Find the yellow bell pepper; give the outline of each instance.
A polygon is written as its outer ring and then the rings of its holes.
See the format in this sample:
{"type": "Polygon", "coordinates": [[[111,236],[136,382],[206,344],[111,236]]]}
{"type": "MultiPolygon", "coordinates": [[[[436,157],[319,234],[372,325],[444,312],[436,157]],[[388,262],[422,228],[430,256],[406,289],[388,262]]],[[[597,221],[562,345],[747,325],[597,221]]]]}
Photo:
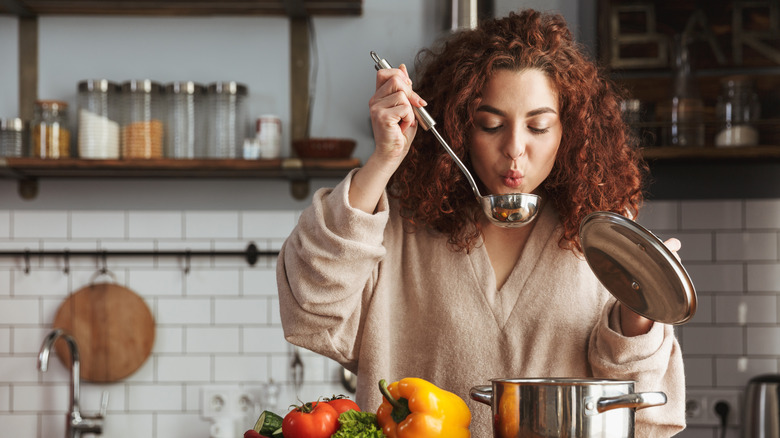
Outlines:
{"type": "Polygon", "coordinates": [[[429,382],[419,378],[405,378],[388,385],[384,379],[379,382],[379,387],[384,397],[383,401],[377,411],[377,420],[385,435],[390,438],[470,438],[469,426],[471,421],[471,413],[465,401],[453,393],[441,389],[429,382]]]}

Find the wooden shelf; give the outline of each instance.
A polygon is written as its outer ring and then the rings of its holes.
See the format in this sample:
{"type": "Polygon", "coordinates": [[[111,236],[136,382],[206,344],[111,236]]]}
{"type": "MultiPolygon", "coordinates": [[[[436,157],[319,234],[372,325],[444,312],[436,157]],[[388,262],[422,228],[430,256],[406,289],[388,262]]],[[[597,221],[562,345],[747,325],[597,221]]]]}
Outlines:
{"type": "Polygon", "coordinates": [[[288,179],[292,185],[292,195],[298,199],[306,198],[308,191],[308,180],[315,178],[342,178],[351,170],[361,165],[360,160],[356,158],[338,159],[300,159],[296,158],[251,160],[237,159],[139,159],[117,160],[63,159],[18,158],[0,158],[0,178],[19,180],[19,194],[26,199],[31,199],[37,196],[38,186],[37,181],[41,178],[93,178],[109,178],[113,179],[130,178],[190,178],[255,179],[288,179]]]}
{"type": "Polygon", "coordinates": [[[756,160],[767,161],[780,161],[780,146],[726,147],[728,148],[704,147],[693,148],[670,147],[667,146],[663,147],[649,147],[642,149],[642,153],[645,159],[649,161],[695,161],[699,162],[710,161],[728,161],[732,162],[739,161],[747,162],[756,160]]]}
{"type": "Polygon", "coordinates": [[[311,15],[358,16],[362,14],[362,0],[191,0],[140,0],[128,1],[106,0],[7,0],[0,3],[0,14],[9,14],[25,16],[44,15],[135,15],[156,16],[239,15],[257,15],[286,16],[300,14],[311,15]]]}

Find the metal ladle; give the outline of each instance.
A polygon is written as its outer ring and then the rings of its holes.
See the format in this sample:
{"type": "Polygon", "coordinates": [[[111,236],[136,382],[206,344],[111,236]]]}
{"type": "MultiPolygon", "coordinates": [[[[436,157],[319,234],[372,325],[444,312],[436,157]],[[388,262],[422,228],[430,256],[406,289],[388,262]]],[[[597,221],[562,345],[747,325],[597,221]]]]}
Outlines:
{"type": "MultiPolygon", "coordinates": [[[[485,214],[493,224],[502,227],[521,227],[530,223],[536,216],[538,212],[540,197],[534,194],[524,193],[499,194],[482,196],[474,179],[469,171],[434,127],[435,122],[425,109],[412,106],[416,117],[423,129],[432,132],[440,144],[452,158],[466,177],[473,191],[485,214]]],[[[385,59],[380,57],[372,50],[370,53],[377,70],[393,68],[385,59]]]]}

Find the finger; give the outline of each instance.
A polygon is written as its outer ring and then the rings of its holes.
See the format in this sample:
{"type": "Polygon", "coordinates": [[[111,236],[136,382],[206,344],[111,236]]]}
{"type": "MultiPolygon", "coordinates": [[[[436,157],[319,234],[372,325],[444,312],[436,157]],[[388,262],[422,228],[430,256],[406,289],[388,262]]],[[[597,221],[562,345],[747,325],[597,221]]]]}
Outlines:
{"type": "Polygon", "coordinates": [[[678,261],[681,261],[681,259],[678,253],[678,252],[681,248],[681,243],[678,239],[674,238],[670,238],[664,242],[665,246],[669,249],[678,261]]]}
{"type": "MultiPolygon", "coordinates": [[[[427,106],[427,102],[415,92],[413,90],[409,97],[410,102],[417,107],[423,107],[427,106]]],[[[406,66],[405,64],[400,64],[399,68],[406,76],[408,83],[410,87],[413,85],[406,66]]]]}
{"type": "Polygon", "coordinates": [[[672,251],[675,252],[679,251],[681,248],[681,243],[678,239],[674,238],[670,238],[664,242],[665,246],[672,251]]]}
{"type": "Polygon", "coordinates": [[[399,69],[381,69],[377,71],[376,80],[376,89],[378,90],[388,83],[395,84],[392,91],[396,91],[400,89],[405,89],[411,92],[411,81],[409,78],[407,73],[399,69]]]}
{"type": "Polygon", "coordinates": [[[411,104],[417,107],[422,107],[427,106],[427,102],[418,95],[412,88],[412,83],[405,65],[402,64],[399,69],[382,69],[378,71],[376,81],[376,95],[387,95],[392,94],[398,91],[403,91],[408,97],[411,104]]]}

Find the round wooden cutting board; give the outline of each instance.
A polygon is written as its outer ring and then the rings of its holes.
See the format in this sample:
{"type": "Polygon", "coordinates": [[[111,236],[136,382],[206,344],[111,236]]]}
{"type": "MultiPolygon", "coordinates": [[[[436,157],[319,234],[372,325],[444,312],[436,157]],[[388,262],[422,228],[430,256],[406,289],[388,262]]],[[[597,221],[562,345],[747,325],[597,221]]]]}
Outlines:
{"type": "MultiPolygon", "coordinates": [[[[132,290],[113,283],[94,283],[79,290],[68,297],[61,305],[55,317],[53,327],[65,329],[74,336],[78,344],[81,364],[80,374],[82,379],[93,382],[115,382],[132,374],[144,363],[151,353],[155,336],[155,322],[150,310],[144,300],[132,290]]],[[[65,342],[58,342],[56,347],[57,355],[68,366],[71,362],[70,353],[65,342]]]]}

